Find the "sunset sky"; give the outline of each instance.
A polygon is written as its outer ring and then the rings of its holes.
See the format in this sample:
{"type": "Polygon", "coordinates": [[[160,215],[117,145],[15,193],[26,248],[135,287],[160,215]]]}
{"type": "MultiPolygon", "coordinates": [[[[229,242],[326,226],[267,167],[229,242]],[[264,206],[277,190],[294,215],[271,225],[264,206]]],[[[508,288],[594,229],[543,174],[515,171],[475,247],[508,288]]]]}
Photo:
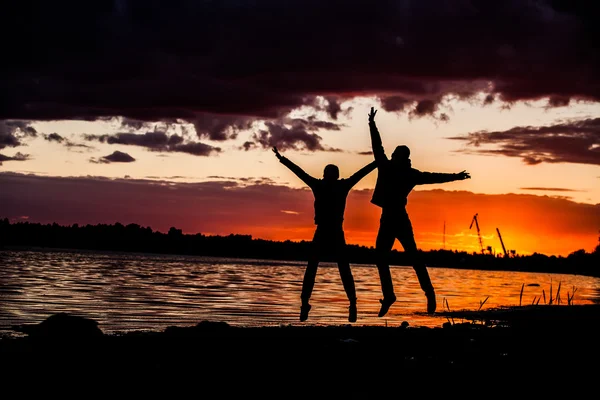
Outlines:
{"type": "MultiPolygon", "coordinates": [[[[470,172],[471,180],[416,187],[407,200],[418,248],[480,251],[475,226],[468,228],[477,212],[484,246],[503,251],[495,228],[500,230],[507,249],[522,254],[566,255],[581,248],[590,253],[598,245],[600,223],[600,33],[596,20],[600,6],[593,2],[553,1],[311,1],[93,1],[79,2],[22,1],[2,6],[1,43],[5,54],[0,73],[0,219],[63,224],[134,223],[165,232],[173,225],[186,233],[225,234],[237,233],[270,240],[310,240],[314,231],[312,193],[272,154],[273,145],[312,176],[321,177],[325,164],[336,164],[345,178],[373,160],[366,117],[371,106],[378,110],[376,120],[388,156],[399,143],[410,146],[413,168],[433,172],[470,172]]],[[[378,173],[374,170],[349,195],[344,223],[348,243],[374,246],[380,210],[368,201],[378,173]]]]}

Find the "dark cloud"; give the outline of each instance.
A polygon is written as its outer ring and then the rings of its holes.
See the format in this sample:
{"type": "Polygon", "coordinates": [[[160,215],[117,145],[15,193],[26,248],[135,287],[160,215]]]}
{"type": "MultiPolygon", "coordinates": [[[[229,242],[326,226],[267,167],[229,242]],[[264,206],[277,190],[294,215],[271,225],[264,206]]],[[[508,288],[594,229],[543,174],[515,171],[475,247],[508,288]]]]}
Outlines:
{"type": "Polygon", "coordinates": [[[91,158],[89,162],[96,163],[112,163],[116,162],[121,163],[125,163],[134,162],[135,158],[126,153],[118,151],[114,151],[112,154],[98,158],[91,158]]]}
{"type": "Polygon", "coordinates": [[[495,96],[491,94],[487,94],[489,95],[486,95],[484,101],[484,105],[488,105],[494,103],[495,99],[495,96]]]}
{"type": "Polygon", "coordinates": [[[254,142],[248,141],[245,141],[241,147],[241,149],[242,149],[246,151],[252,150],[253,149],[259,146],[254,142]]]}
{"type": "Polygon", "coordinates": [[[222,181],[232,181],[230,180],[236,181],[242,184],[254,184],[258,185],[263,184],[277,184],[273,179],[267,177],[257,178],[241,178],[237,177],[217,176],[207,176],[208,179],[214,179],[222,181]]]}
{"type": "Polygon", "coordinates": [[[315,151],[342,151],[339,149],[324,147],[321,143],[323,138],[314,132],[320,130],[340,131],[342,125],[336,123],[319,120],[314,116],[310,116],[306,118],[284,118],[271,122],[265,122],[266,129],[260,129],[252,135],[252,141],[245,142],[242,146],[243,149],[249,150],[258,146],[265,148],[277,147],[281,150],[289,149],[315,151]]]}
{"type": "Polygon", "coordinates": [[[168,135],[164,132],[158,131],[148,132],[143,134],[131,133],[118,133],[114,135],[85,135],[86,140],[97,140],[103,143],[129,145],[139,146],[157,150],[166,149],[169,139],[168,135]]]}
{"type": "Polygon", "coordinates": [[[326,110],[328,114],[332,119],[337,120],[338,116],[338,115],[342,110],[341,106],[337,98],[332,96],[325,97],[327,101],[326,110]]]}
{"type": "Polygon", "coordinates": [[[37,132],[34,128],[30,126],[30,122],[24,121],[0,121],[0,149],[3,149],[7,147],[16,147],[24,145],[22,140],[29,137],[37,137],[37,132]]]}
{"type": "Polygon", "coordinates": [[[212,152],[217,153],[221,152],[221,148],[212,146],[202,143],[197,142],[191,143],[192,142],[180,144],[169,146],[170,151],[181,152],[197,156],[209,156],[212,152]]]}
{"type": "Polygon", "coordinates": [[[553,96],[548,99],[548,108],[563,107],[568,106],[570,103],[570,98],[566,97],[553,96]]]}
{"type": "Polygon", "coordinates": [[[44,134],[44,138],[48,141],[55,141],[59,143],[62,143],[65,139],[60,135],[56,133],[53,133],[49,134],[44,134]]]}
{"type": "Polygon", "coordinates": [[[157,176],[147,176],[144,178],[149,179],[157,179],[166,180],[183,179],[193,179],[192,177],[180,176],[161,177],[157,176]]]}
{"type": "Polygon", "coordinates": [[[337,131],[341,130],[342,124],[327,121],[319,120],[313,115],[312,115],[304,119],[304,118],[285,119],[285,122],[296,126],[300,126],[309,131],[314,131],[322,129],[324,130],[337,131]]]}
{"type": "MultiPolygon", "coordinates": [[[[376,6],[369,0],[345,1],[300,0],[248,2],[234,0],[204,1],[91,0],[84,2],[31,1],[12,2],[3,8],[0,40],[5,56],[0,74],[0,119],[93,119],[119,116],[138,121],[183,120],[194,124],[200,136],[216,140],[230,139],[257,119],[278,119],[301,105],[315,105],[315,96],[326,98],[325,110],[333,120],[341,112],[340,100],[362,95],[380,96],[384,109],[409,112],[416,117],[430,115],[445,94],[455,94],[463,98],[482,91],[487,92],[486,103],[492,100],[510,102],[548,97],[550,106],[565,106],[572,99],[600,100],[600,37],[597,19],[600,9],[598,2],[557,0],[523,1],[466,0],[451,3],[432,0],[402,0],[378,2],[376,6]]],[[[141,129],[140,121],[132,128],[141,129]]]]}
{"type": "Polygon", "coordinates": [[[221,148],[197,142],[188,142],[184,143],[184,138],[176,134],[167,135],[165,131],[152,131],[141,134],[125,132],[112,135],[84,135],[85,139],[91,141],[98,141],[102,143],[128,145],[144,147],[152,151],[165,152],[179,152],[186,153],[198,156],[208,156],[212,153],[217,153],[221,152],[221,148]]]}
{"type": "Polygon", "coordinates": [[[122,127],[129,130],[138,131],[144,129],[149,129],[151,124],[145,121],[142,121],[129,118],[122,118],[120,121],[121,127],[122,127]]]}
{"type": "Polygon", "coordinates": [[[309,133],[303,124],[295,124],[289,127],[281,123],[276,123],[266,122],[267,130],[260,130],[252,135],[253,140],[264,148],[278,147],[280,150],[295,149],[299,149],[311,151],[325,150],[321,143],[322,137],[314,133],[309,133]]]}
{"type": "Polygon", "coordinates": [[[0,149],[2,149],[6,147],[16,147],[20,145],[21,144],[17,137],[12,134],[12,132],[8,133],[6,133],[0,132],[0,149]]]}
{"type": "Polygon", "coordinates": [[[382,108],[386,111],[391,112],[399,112],[403,111],[415,102],[402,96],[388,96],[386,97],[381,97],[380,100],[382,108]]]}
{"type": "Polygon", "coordinates": [[[9,161],[25,161],[29,159],[30,159],[30,155],[18,152],[12,157],[1,154],[0,155],[0,165],[2,165],[2,162],[9,161]]]}
{"type": "Polygon", "coordinates": [[[195,129],[199,137],[219,141],[223,141],[229,139],[235,139],[239,131],[243,130],[250,129],[256,118],[229,116],[210,114],[203,113],[197,116],[193,121],[195,129]]]}
{"type": "Polygon", "coordinates": [[[462,151],[467,153],[508,156],[521,158],[526,164],[533,165],[541,163],[574,163],[600,165],[600,118],[570,121],[544,127],[517,127],[504,131],[482,131],[470,133],[464,136],[452,137],[448,139],[466,141],[472,148],[462,151]],[[494,149],[479,149],[485,145],[494,146],[494,149]]]}
{"type": "Polygon", "coordinates": [[[77,143],[67,140],[64,144],[67,148],[71,149],[78,148],[88,149],[89,150],[94,149],[94,147],[81,143],[77,143]]]}
{"type": "Polygon", "coordinates": [[[135,160],[133,157],[126,153],[118,151],[116,151],[111,154],[103,157],[102,158],[103,160],[107,160],[109,162],[123,162],[127,163],[130,162],[134,162],[135,160]]]}
{"type": "Polygon", "coordinates": [[[409,116],[412,118],[418,118],[426,116],[430,116],[435,118],[441,121],[448,121],[449,119],[448,115],[444,113],[438,113],[439,107],[439,102],[441,99],[435,101],[427,99],[428,100],[424,100],[418,101],[413,109],[409,111],[409,116]]]}
{"type": "Polygon", "coordinates": [[[12,160],[19,161],[24,161],[30,159],[30,155],[29,154],[25,154],[18,152],[12,158],[12,160]]]}
{"type": "Polygon", "coordinates": [[[80,148],[85,149],[89,150],[94,148],[85,144],[73,142],[62,136],[56,133],[52,133],[50,134],[42,134],[45,140],[62,144],[66,147],[71,150],[80,148]]]}

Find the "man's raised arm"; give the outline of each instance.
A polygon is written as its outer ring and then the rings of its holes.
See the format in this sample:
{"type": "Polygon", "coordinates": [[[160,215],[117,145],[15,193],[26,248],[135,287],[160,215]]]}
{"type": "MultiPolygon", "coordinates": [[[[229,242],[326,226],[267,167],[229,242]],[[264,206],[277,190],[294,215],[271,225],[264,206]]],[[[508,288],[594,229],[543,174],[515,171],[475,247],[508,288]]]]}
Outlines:
{"type": "Polygon", "coordinates": [[[372,149],[376,162],[379,163],[387,161],[387,158],[384,151],[380,134],[376,126],[374,118],[377,111],[372,107],[368,117],[370,134],[372,146],[372,149]]]}
{"type": "Polygon", "coordinates": [[[273,151],[280,162],[287,167],[305,183],[311,187],[313,182],[317,179],[308,174],[301,168],[286,157],[281,155],[276,147],[273,147],[273,151]]]}

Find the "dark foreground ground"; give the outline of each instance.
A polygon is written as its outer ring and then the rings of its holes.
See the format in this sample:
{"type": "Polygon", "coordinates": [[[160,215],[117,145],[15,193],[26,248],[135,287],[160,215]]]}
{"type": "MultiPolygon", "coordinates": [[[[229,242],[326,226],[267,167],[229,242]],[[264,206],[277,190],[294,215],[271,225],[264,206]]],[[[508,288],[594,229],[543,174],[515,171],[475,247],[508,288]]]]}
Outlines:
{"type": "Polygon", "coordinates": [[[168,328],[162,332],[107,335],[101,332],[94,321],[72,321],[69,316],[54,316],[54,325],[48,322],[19,329],[29,336],[0,339],[0,378],[4,394],[21,397],[31,392],[90,398],[104,397],[229,398],[317,398],[430,397],[434,395],[469,397],[538,397],[542,395],[596,396],[600,386],[600,306],[541,306],[479,312],[446,313],[439,328],[347,326],[302,326],[243,328],[205,321],[188,328],[168,328]]]}

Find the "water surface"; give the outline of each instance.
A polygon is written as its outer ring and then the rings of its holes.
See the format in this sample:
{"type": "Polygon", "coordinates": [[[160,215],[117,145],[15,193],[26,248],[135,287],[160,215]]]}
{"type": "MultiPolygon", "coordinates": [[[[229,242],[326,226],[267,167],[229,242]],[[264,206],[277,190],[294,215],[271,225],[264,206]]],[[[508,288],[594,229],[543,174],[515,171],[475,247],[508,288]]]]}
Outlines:
{"type": "MultiPolygon", "coordinates": [[[[306,322],[299,322],[300,294],[305,262],[215,258],[188,256],[82,251],[0,251],[0,333],[10,333],[13,325],[40,322],[54,313],[67,312],[95,319],[105,333],[139,330],[161,331],[170,326],[192,326],[201,321],[223,321],[235,326],[323,325],[339,325],[347,323],[348,302],[335,264],[325,263],[320,265],[311,302],[313,307],[306,322]]],[[[564,305],[573,294],[572,304],[590,304],[600,302],[600,278],[562,274],[429,268],[430,274],[437,293],[438,309],[473,310],[533,303],[544,304],[555,298],[560,283],[560,302],[564,305]]],[[[425,314],[426,300],[412,267],[392,266],[391,271],[398,299],[384,318],[377,317],[381,294],[376,266],[352,264],[358,299],[358,321],[353,325],[399,326],[404,320],[412,326],[440,327],[447,319],[425,314]]]]}

